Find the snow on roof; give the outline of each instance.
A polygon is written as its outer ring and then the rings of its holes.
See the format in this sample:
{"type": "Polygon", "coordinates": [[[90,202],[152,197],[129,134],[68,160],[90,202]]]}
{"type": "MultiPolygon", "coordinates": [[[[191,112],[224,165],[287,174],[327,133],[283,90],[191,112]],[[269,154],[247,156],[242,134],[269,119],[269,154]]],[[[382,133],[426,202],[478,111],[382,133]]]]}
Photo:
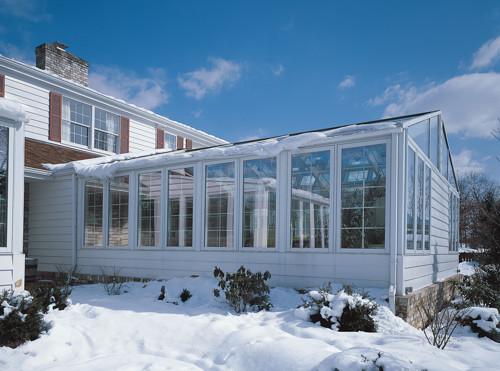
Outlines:
{"type": "Polygon", "coordinates": [[[0,62],[2,59],[10,61],[32,70],[60,80],[79,88],[81,88],[93,93],[126,105],[136,110],[153,116],[162,120],[167,120],[171,123],[191,131],[197,132],[202,135],[213,139],[220,142],[227,143],[227,141],[223,139],[188,125],[179,122],[142,107],[137,106],[122,99],[114,97],[93,89],[61,76],[51,71],[41,69],[33,65],[11,58],[9,58],[0,54],[0,62]]]}
{"type": "Polygon", "coordinates": [[[393,129],[402,126],[402,120],[395,119],[384,119],[377,122],[354,124],[330,129],[326,129],[245,142],[221,145],[192,150],[167,151],[163,150],[115,155],[61,164],[42,164],[54,174],[65,172],[73,172],[80,176],[102,178],[110,178],[121,170],[139,169],[157,166],[163,166],[189,160],[212,160],[243,156],[272,157],[283,151],[296,149],[300,147],[316,145],[326,142],[333,137],[393,129]]]}
{"type": "Polygon", "coordinates": [[[23,106],[16,102],[9,100],[5,98],[0,98],[0,118],[4,118],[18,122],[22,122],[24,123],[29,121],[28,117],[23,106]]]}

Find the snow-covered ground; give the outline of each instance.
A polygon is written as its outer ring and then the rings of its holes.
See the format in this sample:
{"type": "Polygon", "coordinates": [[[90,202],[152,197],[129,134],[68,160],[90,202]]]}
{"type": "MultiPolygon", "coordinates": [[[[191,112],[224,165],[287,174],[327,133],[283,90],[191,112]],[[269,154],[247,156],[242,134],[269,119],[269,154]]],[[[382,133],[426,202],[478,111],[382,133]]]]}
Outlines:
{"type": "Polygon", "coordinates": [[[478,263],[473,261],[469,262],[460,262],[459,265],[459,272],[464,275],[467,276],[473,275],[475,273],[475,269],[478,265],[478,263]]]}
{"type": "MultiPolygon", "coordinates": [[[[53,323],[50,332],[39,339],[15,349],[0,348],[0,370],[126,370],[253,370],[331,370],[335,367],[344,370],[370,369],[369,359],[379,358],[377,365],[383,365],[385,370],[417,369],[438,370],[479,370],[498,369],[500,362],[500,345],[486,338],[479,339],[467,329],[460,328],[445,350],[439,350],[427,344],[423,334],[392,314],[386,306],[382,305],[377,316],[379,333],[339,333],[299,319],[294,314],[294,310],[301,301],[301,295],[292,289],[272,288],[271,299],[274,307],[271,311],[238,315],[233,314],[225,303],[215,299],[211,293],[216,281],[206,278],[177,278],[167,282],[131,283],[127,285],[127,292],[119,296],[108,296],[100,285],[90,285],[75,287],[72,297],[73,305],[63,311],[51,311],[46,318],[53,323]],[[161,285],[166,285],[168,300],[179,301],[179,305],[157,300],[161,285]],[[178,297],[183,288],[188,288],[194,296],[187,302],[182,304],[178,297]]],[[[381,290],[370,290],[381,304],[386,293],[381,290]]]]}

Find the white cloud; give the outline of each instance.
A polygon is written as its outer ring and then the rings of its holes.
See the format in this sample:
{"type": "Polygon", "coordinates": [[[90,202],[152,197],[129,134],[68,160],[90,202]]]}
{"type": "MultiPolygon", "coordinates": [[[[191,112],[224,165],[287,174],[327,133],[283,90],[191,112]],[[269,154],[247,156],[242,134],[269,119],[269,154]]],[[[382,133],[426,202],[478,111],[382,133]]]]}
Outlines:
{"type": "Polygon", "coordinates": [[[282,64],[278,64],[278,65],[271,68],[271,72],[274,73],[272,74],[278,77],[280,76],[284,73],[285,69],[285,68],[282,64]]]}
{"type": "Polygon", "coordinates": [[[485,43],[475,52],[473,56],[473,60],[471,65],[471,69],[477,69],[487,67],[491,65],[495,62],[500,58],[500,36],[490,40],[485,43]]]}
{"type": "Polygon", "coordinates": [[[89,75],[89,86],[96,90],[134,104],[147,109],[154,109],[164,104],[168,103],[169,95],[166,89],[166,81],[165,70],[158,68],[149,68],[147,76],[138,76],[134,72],[126,71],[113,67],[98,66],[91,71],[89,75]]]}
{"type": "Polygon", "coordinates": [[[46,12],[46,1],[40,0],[37,1],[33,0],[0,0],[0,12],[6,14],[19,18],[34,22],[47,21],[51,20],[51,15],[46,12]]]}
{"type": "Polygon", "coordinates": [[[0,41],[0,54],[19,61],[33,65],[34,53],[30,53],[23,49],[15,45],[6,42],[0,41]]]}
{"type": "Polygon", "coordinates": [[[398,84],[388,87],[380,96],[370,99],[368,103],[374,105],[382,105],[387,104],[383,115],[392,116],[441,109],[447,126],[448,133],[462,133],[466,136],[490,138],[492,131],[498,123],[497,119],[500,115],[500,73],[490,72],[492,73],[475,73],[462,75],[451,78],[441,83],[432,83],[420,88],[411,85],[403,86],[398,84]]]}
{"type": "Polygon", "coordinates": [[[230,87],[241,78],[241,65],[235,62],[219,58],[210,58],[209,61],[211,68],[201,68],[197,70],[185,73],[178,77],[178,82],[181,88],[185,90],[187,96],[192,97],[198,100],[201,99],[211,92],[218,92],[224,87],[230,87]]]}
{"type": "Polygon", "coordinates": [[[484,164],[478,161],[473,158],[473,152],[469,150],[465,149],[458,154],[453,154],[453,162],[455,169],[459,175],[464,174],[471,172],[484,172],[485,168],[484,164]]]}
{"type": "Polygon", "coordinates": [[[351,75],[346,75],[342,81],[338,84],[338,88],[344,90],[342,89],[346,89],[354,87],[356,83],[355,81],[355,77],[351,75]]]}

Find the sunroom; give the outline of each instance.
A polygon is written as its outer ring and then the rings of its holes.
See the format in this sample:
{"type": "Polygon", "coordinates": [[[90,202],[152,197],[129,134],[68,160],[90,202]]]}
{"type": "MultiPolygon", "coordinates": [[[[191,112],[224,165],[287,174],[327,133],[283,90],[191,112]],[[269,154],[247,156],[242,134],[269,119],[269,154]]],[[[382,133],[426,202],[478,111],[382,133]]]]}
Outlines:
{"type": "Polygon", "coordinates": [[[455,274],[458,257],[456,252],[457,194],[452,163],[440,110],[277,137],[200,149],[121,155],[47,166],[52,173],[51,180],[37,184],[31,190],[31,196],[43,205],[46,194],[56,192],[60,199],[53,216],[43,220],[57,244],[30,235],[30,255],[39,259],[39,270],[55,272],[63,267],[77,266],[80,273],[98,276],[107,270],[119,271],[121,276],[147,278],[166,278],[189,275],[210,275],[215,265],[231,271],[243,264],[253,270],[270,270],[275,284],[302,287],[319,285],[329,281],[352,284],[361,287],[391,287],[390,293],[400,295],[455,274]],[[71,217],[59,217],[60,212],[71,217]]]}

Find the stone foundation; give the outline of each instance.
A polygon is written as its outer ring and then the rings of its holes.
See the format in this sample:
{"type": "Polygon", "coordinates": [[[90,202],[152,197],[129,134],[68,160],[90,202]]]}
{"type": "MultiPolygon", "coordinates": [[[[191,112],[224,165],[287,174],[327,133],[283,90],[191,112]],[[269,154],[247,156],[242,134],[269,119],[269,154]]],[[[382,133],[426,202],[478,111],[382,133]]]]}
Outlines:
{"type": "Polygon", "coordinates": [[[424,305],[431,305],[437,307],[442,305],[442,303],[449,301],[454,297],[456,288],[455,285],[460,279],[462,275],[456,275],[446,279],[445,281],[435,283],[420,289],[410,294],[402,296],[396,296],[396,315],[400,317],[415,327],[421,329],[427,326],[426,319],[421,316],[418,307],[424,305]]]}

